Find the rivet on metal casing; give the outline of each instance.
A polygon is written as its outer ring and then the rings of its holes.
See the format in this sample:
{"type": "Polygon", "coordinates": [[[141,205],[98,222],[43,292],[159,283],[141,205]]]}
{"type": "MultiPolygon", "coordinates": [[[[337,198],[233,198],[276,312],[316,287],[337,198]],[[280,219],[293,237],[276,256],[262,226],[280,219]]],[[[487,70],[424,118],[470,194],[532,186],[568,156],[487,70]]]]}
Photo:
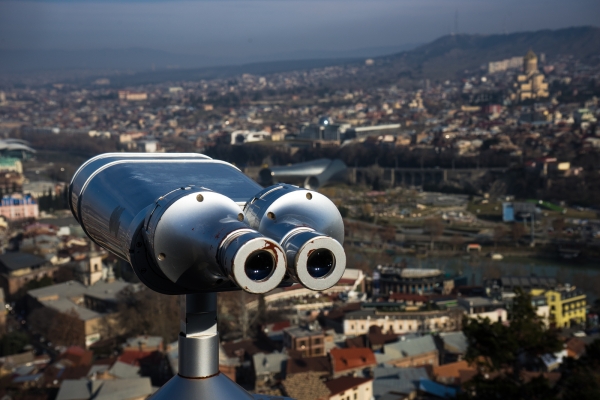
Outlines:
{"type": "Polygon", "coordinates": [[[243,221],[244,219],[244,215],[243,213],[239,213],[238,215],[238,219],[239,221],[243,221]]]}
{"type": "Polygon", "coordinates": [[[310,200],[311,200],[313,196],[312,195],[311,193],[307,193],[306,196],[307,199],[310,200]]]}
{"type": "Polygon", "coordinates": [[[202,202],[204,199],[203,195],[202,194],[198,194],[196,197],[196,199],[198,202],[202,202]]]}
{"type": "Polygon", "coordinates": [[[269,219],[274,220],[275,220],[276,217],[274,213],[272,212],[268,212],[268,214],[267,215],[269,219]]]}
{"type": "Polygon", "coordinates": [[[158,256],[158,260],[162,261],[163,260],[167,257],[166,256],[164,253],[160,253],[158,256]]]}

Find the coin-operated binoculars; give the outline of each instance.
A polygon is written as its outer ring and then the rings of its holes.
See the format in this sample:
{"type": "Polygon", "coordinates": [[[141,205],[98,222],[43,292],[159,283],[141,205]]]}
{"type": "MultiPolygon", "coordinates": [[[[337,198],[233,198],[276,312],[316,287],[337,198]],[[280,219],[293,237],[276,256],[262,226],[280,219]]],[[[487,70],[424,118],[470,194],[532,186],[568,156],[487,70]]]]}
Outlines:
{"type": "Polygon", "coordinates": [[[218,371],[219,339],[217,329],[217,292],[237,290],[258,294],[298,282],[311,290],[324,290],[336,284],[344,272],[346,260],[342,244],[344,235],[342,219],[335,205],[320,193],[282,184],[264,189],[230,164],[198,154],[163,154],[111,153],[94,157],[83,164],[75,174],[69,188],[69,202],[73,214],[91,240],[130,263],[140,281],[153,290],[167,295],[185,295],[185,305],[182,309],[179,340],[179,373],[153,395],[152,400],[173,399],[268,399],[263,395],[251,395],[218,371]]]}

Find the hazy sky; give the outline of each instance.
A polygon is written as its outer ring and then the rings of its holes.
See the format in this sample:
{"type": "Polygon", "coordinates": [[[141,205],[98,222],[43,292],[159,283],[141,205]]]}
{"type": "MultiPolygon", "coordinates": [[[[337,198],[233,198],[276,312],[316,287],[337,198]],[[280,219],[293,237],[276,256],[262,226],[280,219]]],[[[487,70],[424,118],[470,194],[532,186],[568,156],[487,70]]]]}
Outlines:
{"type": "Polygon", "coordinates": [[[464,33],[497,33],[583,25],[600,25],[600,0],[309,0],[266,0],[126,1],[89,1],[81,0],[59,1],[0,1],[0,49],[78,49],[143,47],[190,54],[201,54],[212,57],[283,54],[307,50],[348,50],[372,47],[397,46],[409,43],[423,43],[453,31],[456,10],[459,15],[459,32],[464,33]]]}

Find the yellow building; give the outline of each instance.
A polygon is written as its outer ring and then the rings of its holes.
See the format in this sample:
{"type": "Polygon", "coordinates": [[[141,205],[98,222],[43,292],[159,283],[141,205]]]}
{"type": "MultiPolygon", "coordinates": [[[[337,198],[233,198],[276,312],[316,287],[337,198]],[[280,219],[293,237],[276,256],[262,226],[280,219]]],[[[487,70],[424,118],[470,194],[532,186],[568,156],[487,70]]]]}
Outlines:
{"type": "Polygon", "coordinates": [[[543,74],[538,71],[538,56],[530,49],[523,60],[524,73],[518,75],[515,83],[514,84],[514,91],[510,98],[514,101],[523,101],[533,99],[547,98],[549,95],[548,85],[543,74]]]}
{"type": "Polygon", "coordinates": [[[533,289],[531,292],[532,296],[536,296],[545,295],[549,308],[549,320],[551,325],[560,328],[572,326],[570,325],[585,323],[586,319],[586,295],[582,292],[573,288],[567,288],[560,290],[555,290],[533,289]]]}

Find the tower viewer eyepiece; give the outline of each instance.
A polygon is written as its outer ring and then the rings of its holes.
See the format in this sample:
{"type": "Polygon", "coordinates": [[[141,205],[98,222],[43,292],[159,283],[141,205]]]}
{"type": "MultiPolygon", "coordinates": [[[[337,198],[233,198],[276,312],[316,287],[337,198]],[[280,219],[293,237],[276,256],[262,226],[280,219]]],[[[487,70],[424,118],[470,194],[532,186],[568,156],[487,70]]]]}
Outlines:
{"type": "Polygon", "coordinates": [[[326,197],[316,192],[285,184],[270,186],[254,196],[246,205],[244,210],[250,226],[266,236],[275,240],[281,245],[286,255],[288,272],[297,281],[311,290],[325,290],[336,284],[343,274],[346,264],[346,259],[342,244],[344,236],[343,222],[337,207],[326,197]]]}

